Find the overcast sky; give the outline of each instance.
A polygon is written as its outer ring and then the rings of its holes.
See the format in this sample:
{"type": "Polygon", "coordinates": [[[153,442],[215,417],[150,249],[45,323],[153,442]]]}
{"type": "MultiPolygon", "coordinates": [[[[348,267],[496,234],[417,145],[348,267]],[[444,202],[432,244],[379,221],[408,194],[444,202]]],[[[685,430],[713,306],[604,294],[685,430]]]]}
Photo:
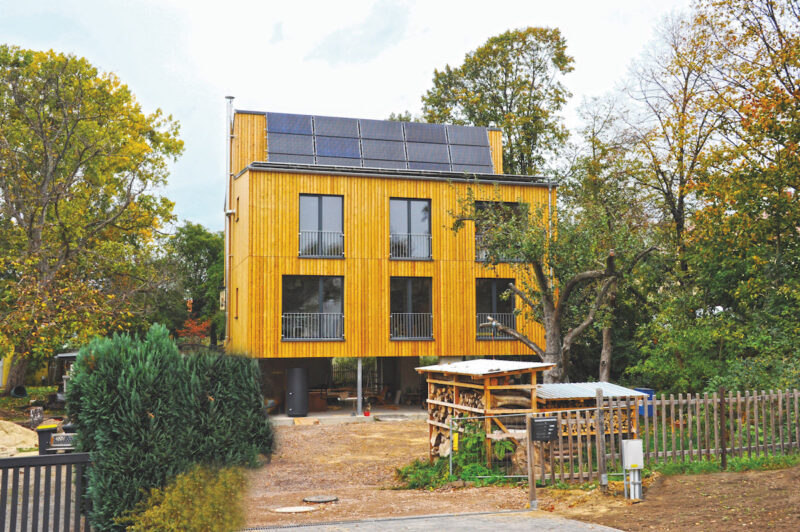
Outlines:
{"type": "Polygon", "coordinates": [[[219,231],[223,226],[224,164],[224,95],[234,95],[236,108],[364,118],[385,119],[390,113],[408,110],[419,113],[421,95],[429,88],[434,68],[459,65],[465,54],[505,30],[530,26],[559,27],[575,60],[575,69],[564,82],[574,95],[565,114],[569,126],[576,125],[575,110],[584,98],[601,95],[615,88],[650,40],[663,16],[686,7],[689,0],[535,1],[370,1],[267,2],[216,1],[0,0],[0,42],[35,49],[52,49],[84,56],[100,69],[116,73],[149,112],[159,108],[179,120],[186,151],[174,166],[165,194],[176,203],[176,215],[219,231]]]}

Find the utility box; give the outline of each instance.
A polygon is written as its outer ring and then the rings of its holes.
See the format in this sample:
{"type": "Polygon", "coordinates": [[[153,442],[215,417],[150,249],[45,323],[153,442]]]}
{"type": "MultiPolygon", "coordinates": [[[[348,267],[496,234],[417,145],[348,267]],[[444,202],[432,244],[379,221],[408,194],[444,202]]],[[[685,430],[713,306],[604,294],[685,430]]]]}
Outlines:
{"type": "Polygon", "coordinates": [[[643,468],[643,441],[640,439],[629,439],[627,440],[622,440],[622,445],[621,449],[623,465],[623,469],[628,470],[638,470],[643,468]]]}
{"type": "Polygon", "coordinates": [[[557,418],[547,417],[549,418],[536,418],[532,419],[531,428],[531,441],[552,441],[556,439],[558,433],[557,428],[557,418]]]}

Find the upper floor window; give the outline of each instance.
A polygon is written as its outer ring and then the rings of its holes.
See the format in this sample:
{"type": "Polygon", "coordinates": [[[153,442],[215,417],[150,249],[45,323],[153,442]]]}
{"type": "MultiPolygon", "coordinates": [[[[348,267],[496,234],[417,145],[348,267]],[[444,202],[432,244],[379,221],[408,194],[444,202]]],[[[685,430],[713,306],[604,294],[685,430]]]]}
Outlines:
{"type": "Polygon", "coordinates": [[[320,195],[300,194],[299,223],[299,257],[344,257],[343,226],[343,197],[334,195],[320,195]]]}
{"type": "Polygon", "coordinates": [[[284,275],[282,290],[283,313],[282,318],[282,338],[287,339],[320,340],[325,339],[344,339],[343,320],[343,278],[338,276],[310,276],[284,275]]]}
{"type": "Polygon", "coordinates": [[[391,277],[390,282],[390,339],[433,339],[432,313],[431,278],[415,277],[391,277]]]}
{"type": "MultiPolygon", "coordinates": [[[[528,211],[528,205],[523,203],[511,202],[476,201],[474,205],[479,214],[483,211],[492,211],[501,221],[507,221],[514,217],[527,217],[528,211]]],[[[475,261],[484,261],[488,260],[488,252],[482,244],[486,234],[490,231],[489,222],[480,218],[476,220],[475,229],[475,261]]],[[[504,255],[500,257],[501,262],[514,262],[519,260],[518,258],[504,255]]]]}
{"type": "Polygon", "coordinates": [[[429,199],[413,199],[391,198],[390,203],[390,257],[398,259],[431,259],[431,203],[429,199]]]}
{"type": "Polygon", "coordinates": [[[478,278],[476,284],[477,338],[482,339],[501,339],[510,338],[510,336],[493,328],[481,328],[480,325],[488,322],[489,316],[506,327],[516,330],[516,317],[514,313],[515,302],[513,294],[507,298],[502,298],[503,293],[508,289],[509,284],[514,283],[514,279],[498,279],[478,278]]]}

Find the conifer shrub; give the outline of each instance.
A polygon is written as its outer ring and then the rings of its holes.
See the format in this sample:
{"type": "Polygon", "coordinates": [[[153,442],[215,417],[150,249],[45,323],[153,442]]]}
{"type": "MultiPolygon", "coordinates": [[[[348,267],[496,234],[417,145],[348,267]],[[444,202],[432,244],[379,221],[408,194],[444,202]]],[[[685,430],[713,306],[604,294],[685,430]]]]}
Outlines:
{"type": "Polygon", "coordinates": [[[94,340],[81,350],[73,367],[67,394],[68,413],[77,427],[76,451],[91,452],[92,464],[86,472],[87,496],[91,503],[90,521],[97,530],[122,530],[115,520],[131,511],[155,488],[162,488],[171,480],[197,463],[224,465],[255,465],[259,453],[271,453],[273,440],[271,426],[264,413],[257,364],[253,359],[210,353],[181,355],[165,327],[154,324],[143,339],[122,335],[94,340]]]}

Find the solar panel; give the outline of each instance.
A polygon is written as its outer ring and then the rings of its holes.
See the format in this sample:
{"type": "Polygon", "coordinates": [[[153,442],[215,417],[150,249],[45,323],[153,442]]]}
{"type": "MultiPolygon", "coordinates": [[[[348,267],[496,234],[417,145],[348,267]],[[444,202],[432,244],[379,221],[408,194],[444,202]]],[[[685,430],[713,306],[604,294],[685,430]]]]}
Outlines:
{"type": "Polygon", "coordinates": [[[308,164],[314,164],[314,157],[312,156],[290,154],[270,153],[268,156],[268,161],[271,162],[287,163],[308,164]]]}
{"type": "Polygon", "coordinates": [[[363,157],[370,159],[377,159],[401,161],[405,161],[405,150],[402,142],[381,140],[363,139],[362,144],[363,157]]]}
{"type": "Polygon", "coordinates": [[[361,167],[361,158],[330,157],[324,157],[317,156],[317,164],[322,165],[331,165],[353,167],[361,167]]]}
{"type": "Polygon", "coordinates": [[[408,157],[409,161],[426,162],[450,164],[449,158],[447,144],[434,144],[411,142],[407,142],[408,157]]]}
{"type": "Polygon", "coordinates": [[[349,118],[325,117],[318,117],[314,116],[314,131],[315,135],[346,137],[358,137],[358,120],[349,118]]]}
{"type": "Polygon", "coordinates": [[[318,156],[333,157],[337,157],[360,158],[359,140],[355,138],[316,136],[316,151],[318,156]]]}
{"type": "Polygon", "coordinates": [[[360,121],[361,137],[367,139],[404,141],[402,126],[401,122],[390,121],[370,120],[362,119],[360,121]]]}
{"type": "Polygon", "coordinates": [[[440,124],[414,123],[404,123],[406,140],[410,142],[435,143],[440,144],[446,144],[447,140],[445,130],[445,126],[440,124]]]}
{"type": "Polygon", "coordinates": [[[410,161],[409,164],[410,169],[423,170],[448,171],[450,171],[450,164],[433,163],[425,162],[410,161]]]}
{"type": "Polygon", "coordinates": [[[280,113],[267,113],[267,132],[301,134],[312,135],[311,116],[303,115],[280,113]]]}
{"type": "Polygon", "coordinates": [[[367,159],[363,159],[364,167],[380,168],[397,169],[406,169],[408,164],[404,161],[396,160],[385,160],[367,159]]]}
{"type": "Polygon", "coordinates": [[[491,166],[491,155],[489,146],[473,146],[451,145],[450,148],[451,159],[453,164],[483,165],[487,165],[491,166]]]}
{"type": "Polygon", "coordinates": [[[304,135],[277,133],[269,133],[267,136],[268,152],[273,153],[279,153],[305,155],[314,156],[313,143],[313,137],[309,135],[304,135]]]}
{"type": "Polygon", "coordinates": [[[482,174],[493,174],[494,172],[492,166],[478,165],[454,164],[452,166],[452,171],[457,172],[477,173],[482,174]]]}
{"type": "Polygon", "coordinates": [[[487,130],[481,127],[476,127],[453,125],[447,125],[448,137],[450,144],[481,146],[489,146],[487,130]]]}

